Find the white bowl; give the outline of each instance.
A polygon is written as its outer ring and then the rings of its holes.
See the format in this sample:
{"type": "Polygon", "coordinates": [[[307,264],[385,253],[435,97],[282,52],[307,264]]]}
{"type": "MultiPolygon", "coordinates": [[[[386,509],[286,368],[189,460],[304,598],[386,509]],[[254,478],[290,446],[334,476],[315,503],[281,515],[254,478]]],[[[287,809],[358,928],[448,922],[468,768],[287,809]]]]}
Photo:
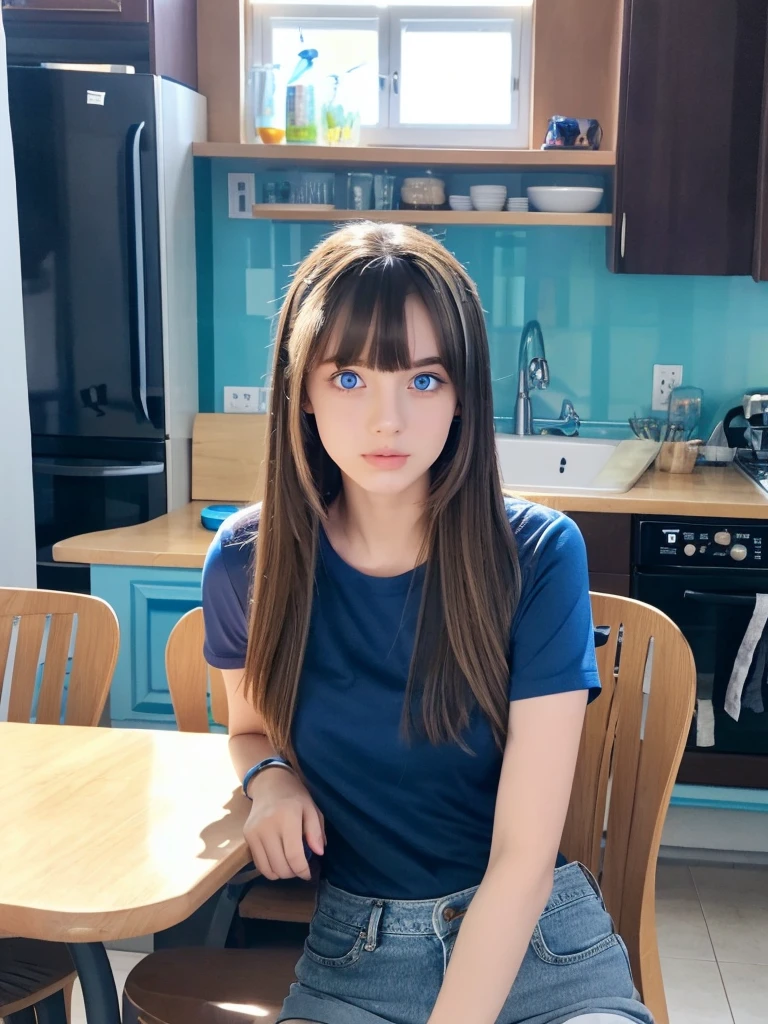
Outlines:
{"type": "Polygon", "coordinates": [[[474,209],[478,211],[500,211],[504,209],[504,200],[500,198],[496,201],[475,201],[473,204],[474,209]]]}
{"type": "Polygon", "coordinates": [[[470,186],[470,196],[489,195],[495,196],[503,194],[506,198],[507,192],[507,188],[504,186],[479,186],[470,186]]]}
{"type": "Polygon", "coordinates": [[[587,213],[595,210],[600,205],[605,189],[599,188],[568,186],[537,186],[527,188],[527,194],[530,201],[539,211],[546,212],[571,213],[587,213]]]}

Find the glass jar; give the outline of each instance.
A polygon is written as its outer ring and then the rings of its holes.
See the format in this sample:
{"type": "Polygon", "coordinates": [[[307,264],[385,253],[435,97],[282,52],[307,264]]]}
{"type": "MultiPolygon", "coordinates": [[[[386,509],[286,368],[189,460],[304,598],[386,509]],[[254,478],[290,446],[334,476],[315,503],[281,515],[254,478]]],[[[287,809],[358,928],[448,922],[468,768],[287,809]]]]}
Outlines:
{"type": "Polygon", "coordinates": [[[326,94],[322,105],[320,122],[321,134],[320,143],[330,146],[358,146],[360,142],[361,113],[359,103],[359,89],[355,88],[357,82],[353,72],[347,72],[342,75],[330,75],[326,87],[326,94]]]}
{"type": "Polygon", "coordinates": [[[261,142],[267,144],[278,144],[284,142],[286,133],[285,124],[286,103],[285,98],[285,88],[280,71],[280,64],[253,65],[250,74],[250,91],[254,132],[261,142]]]}

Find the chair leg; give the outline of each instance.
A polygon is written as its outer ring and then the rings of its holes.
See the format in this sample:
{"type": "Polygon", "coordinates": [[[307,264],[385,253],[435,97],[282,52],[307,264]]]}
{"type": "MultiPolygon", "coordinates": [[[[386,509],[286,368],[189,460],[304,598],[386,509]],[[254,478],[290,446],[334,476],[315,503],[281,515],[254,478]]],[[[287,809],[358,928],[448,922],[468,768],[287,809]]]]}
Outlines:
{"type": "Polygon", "coordinates": [[[76,978],[66,983],[63,989],[63,996],[65,1004],[67,1023],[71,1024],[72,1020],[72,1005],[74,988],[76,978]]]}
{"type": "Polygon", "coordinates": [[[219,949],[225,947],[228,935],[240,901],[248,884],[234,881],[224,886],[219,895],[218,900],[210,920],[204,943],[205,947],[219,949]]]}
{"type": "Polygon", "coordinates": [[[67,1005],[64,990],[59,990],[37,1004],[35,1008],[37,1016],[37,1024],[68,1024],[67,1005]]]}

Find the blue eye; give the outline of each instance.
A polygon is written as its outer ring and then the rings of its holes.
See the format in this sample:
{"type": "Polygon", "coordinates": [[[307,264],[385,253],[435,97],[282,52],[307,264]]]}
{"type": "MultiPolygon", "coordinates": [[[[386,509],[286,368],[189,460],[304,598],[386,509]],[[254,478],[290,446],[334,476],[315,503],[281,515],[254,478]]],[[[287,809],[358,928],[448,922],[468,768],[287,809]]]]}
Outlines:
{"type": "Polygon", "coordinates": [[[348,390],[354,389],[359,378],[356,373],[349,371],[344,371],[337,377],[343,389],[348,390]]]}
{"type": "Polygon", "coordinates": [[[440,385],[441,381],[435,376],[431,374],[421,374],[415,377],[413,382],[416,389],[421,391],[436,390],[440,385]],[[430,388],[430,384],[434,384],[435,387],[430,388]]]}

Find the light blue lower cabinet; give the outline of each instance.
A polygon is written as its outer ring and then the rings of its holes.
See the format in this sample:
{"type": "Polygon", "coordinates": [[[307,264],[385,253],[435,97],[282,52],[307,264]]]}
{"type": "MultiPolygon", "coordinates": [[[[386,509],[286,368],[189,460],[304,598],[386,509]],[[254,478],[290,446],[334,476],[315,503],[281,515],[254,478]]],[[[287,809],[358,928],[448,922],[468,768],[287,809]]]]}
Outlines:
{"type": "Polygon", "coordinates": [[[168,638],[176,622],[189,610],[201,604],[201,570],[126,566],[93,565],[91,571],[91,593],[107,601],[114,609],[119,620],[121,637],[119,654],[110,695],[110,710],[113,727],[176,728],[165,672],[165,649],[168,638]]]}

